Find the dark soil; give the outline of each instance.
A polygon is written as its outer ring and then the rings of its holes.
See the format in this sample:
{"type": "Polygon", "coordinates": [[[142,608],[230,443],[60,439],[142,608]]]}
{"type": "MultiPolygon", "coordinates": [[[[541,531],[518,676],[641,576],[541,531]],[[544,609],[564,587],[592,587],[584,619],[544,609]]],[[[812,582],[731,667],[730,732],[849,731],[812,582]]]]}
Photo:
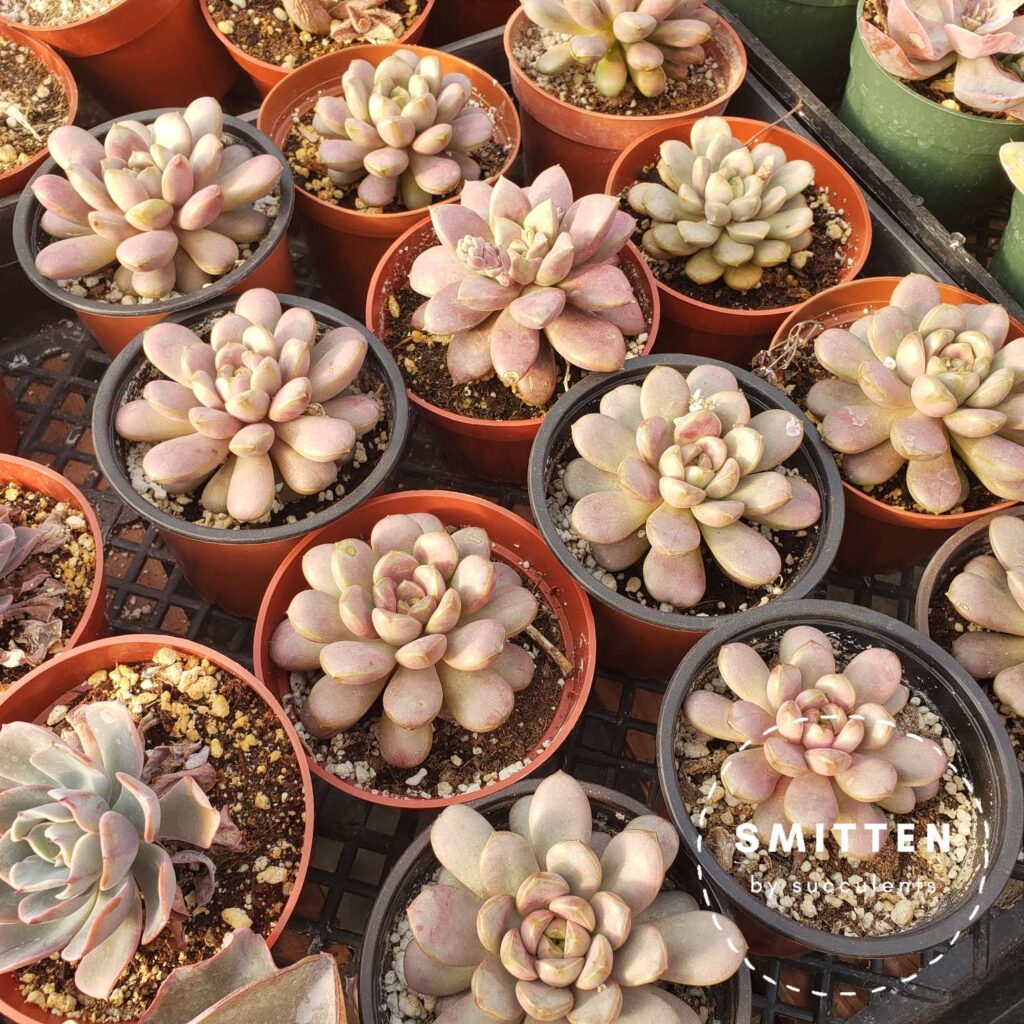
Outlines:
{"type": "Polygon", "coordinates": [[[24,164],[46,147],[49,134],[68,120],[68,102],[61,83],[32,51],[5,38],[0,38],[0,103],[8,110],[15,109],[23,116],[24,123],[12,113],[0,121],[0,175],[24,164]],[[13,126],[7,122],[13,117],[13,126]]]}
{"type": "Polygon", "coordinates": [[[161,982],[173,968],[208,958],[220,948],[236,909],[250,919],[252,929],[267,937],[276,925],[296,878],[303,843],[305,822],[301,773],[294,752],[274,712],[239,680],[197,658],[176,655],[182,672],[177,684],[158,670],[152,690],[142,689],[137,673],[153,668],[150,663],[122,667],[125,674],[90,677],[91,689],[75,703],[117,699],[127,706],[137,721],[156,719],[145,733],[147,750],[162,744],[201,740],[211,747],[210,763],[217,769],[217,780],[207,794],[214,808],[227,807],[243,838],[245,849],[235,854],[217,846],[206,852],[216,866],[216,890],[210,903],[196,910],[188,866],[178,865],[178,879],[191,915],[183,924],[184,949],[176,949],[169,929],[136,953],[107,1003],[92,1000],[78,992],[73,983],[74,967],[55,957],[17,974],[23,996],[62,1015],[99,1024],[136,1019],[149,1004],[161,982]]]}

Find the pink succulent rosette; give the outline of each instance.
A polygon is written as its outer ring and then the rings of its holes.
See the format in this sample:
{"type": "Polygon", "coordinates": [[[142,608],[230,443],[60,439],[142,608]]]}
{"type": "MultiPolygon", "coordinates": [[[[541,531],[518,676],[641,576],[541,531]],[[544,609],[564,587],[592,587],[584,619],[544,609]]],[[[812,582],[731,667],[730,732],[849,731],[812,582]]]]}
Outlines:
{"type": "Polygon", "coordinates": [[[885,71],[903,80],[918,81],[930,79],[955,66],[953,92],[961,103],[976,110],[995,113],[1006,112],[1013,113],[1024,104],[1024,81],[998,61],[998,57],[1024,54],[1024,16],[1018,16],[1019,0],[888,0],[886,9],[887,33],[865,19],[861,20],[862,37],[874,58],[885,71]]]}
{"type": "Polygon", "coordinates": [[[383,412],[376,396],[352,391],[369,347],[364,336],[352,327],[339,327],[322,334],[311,310],[296,306],[284,311],[275,293],[265,289],[251,289],[240,296],[233,311],[218,318],[205,341],[184,325],[162,322],[146,331],[142,347],[149,364],[166,377],[145,384],[142,398],[125,403],[117,412],[114,426],[120,438],[154,445],[143,455],[144,474],[171,494],[189,493],[204,484],[198,501],[208,513],[225,513],[238,522],[255,522],[267,516],[279,495],[279,481],[285,485],[284,498],[315,495],[335,484],[341,466],[352,460],[358,438],[376,427],[383,412]]]}
{"type": "Polygon", "coordinates": [[[758,527],[780,530],[803,530],[819,520],[822,506],[816,490],[798,475],[778,470],[800,447],[804,434],[800,419],[786,410],[767,410],[755,416],[734,375],[722,366],[702,365],[685,376],[670,367],[654,367],[640,385],[626,383],[603,396],[599,412],[583,415],[571,425],[573,442],[580,457],[568,464],[562,482],[574,504],[570,518],[575,532],[590,543],[591,554],[606,571],[619,572],[643,559],[643,580],[653,599],[681,608],[690,608],[703,598],[707,582],[702,552],[706,547],[726,576],[748,589],[768,584],[781,574],[783,562],[774,544],[758,527]]]}
{"type": "Polygon", "coordinates": [[[847,480],[864,488],[883,484],[905,468],[907,488],[915,502],[934,515],[951,511],[967,499],[971,484],[954,453],[988,491],[1001,498],[1024,501],[1024,337],[1007,342],[1011,327],[1007,311],[995,304],[959,306],[942,302],[938,285],[925,275],[911,274],[894,288],[889,306],[859,319],[849,329],[831,328],[816,337],[814,349],[817,360],[835,379],[816,382],[807,396],[807,408],[822,420],[820,430],[828,446],[842,454],[842,473],[847,480]]]}
{"type": "Polygon", "coordinates": [[[1018,716],[1024,716],[1024,521],[1014,516],[998,516],[991,521],[988,533],[992,554],[978,556],[970,560],[950,584],[947,597],[958,612],[976,628],[959,635],[954,642],[952,652],[960,664],[978,680],[992,679],[995,695],[1018,716]]]}
{"type": "Polygon", "coordinates": [[[405,950],[402,968],[407,985],[419,994],[438,996],[436,1024],[467,1024],[488,1019],[507,1022],[573,1020],[607,1024],[640,1024],[651,1021],[698,1024],[700,1017],[668,986],[710,986],[727,980],[741,967],[747,946],[736,924],[716,913],[697,910],[697,902],[685,892],[662,888],[678,850],[678,836],[670,823],[652,814],[635,818],[614,836],[597,830],[585,791],[577,781],[559,771],[511,807],[508,831],[496,831],[480,813],[463,805],[446,808],[431,828],[431,846],[442,868],[438,883],[423,890],[407,909],[413,939],[405,950]]]}
{"type": "Polygon", "coordinates": [[[184,770],[184,756],[168,747],[146,750],[143,737],[127,709],[117,701],[78,705],[67,714],[68,729],[61,738],[50,729],[23,722],[8,723],[0,729],[0,803],[4,831],[0,844],[0,974],[30,965],[55,954],[77,966],[74,980],[78,990],[95,999],[107,999],[140,944],[153,942],[171,921],[176,905],[183,906],[173,866],[182,857],[214,867],[200,852],[218,843],[222,826],[236,827],[211,805],[193,772],[184,770]],[[192,852],[175,852],[184,844],[192,852]]]}
{"type": "Polygon", "coordinates": [[[440,245],[419,254],[410,271],[409,286],[429,300],[415,312],[414,323],[433,335],[451,336],[447,354],[448,371],[455,385],[495,376],[530,406],[544,406],[551,398],[561,375],[554,360],[556,352],[568,365],[591,372],[621,369],[627,354],[625,338],[646,330],[645,317],[617,258],[636,228],[634,219],[620,210],[616,197],[593,194],[574,201],[570,181],[561,167],[552,167],[540,174],[529,188],[521,188],[502,176],[493,186],[483,182],[466,182],[459,203],[431,207],[431,222],[440,245]]]}
{"type": "Polygon", "coordinates": [[[65,280],[96,273],[116,263],[114,282],[124,295],[155,299],[196,292],[236,267],[242,246],[257,242],[267,234],[271,220],[253,205],[272,191],[282,175],[281,160],[270,154],[254,155],[246,145],[223,143],[223,113],[217,100],[208,97],[196,100],[181,112],[164,112],[150,126],[131,119],[114,124],[102,143],[80,127],[59,127],[49,138],[49,153],[67,175],[45,174],[32,181],[32,191],[45,210],[41,222],[42,230],[55,239],[36,256],[36,268],[46,279],[65,280]]]}
{"type": "Polygon", "coordinates": [[[383,694],[377,735],[381,754],[390,765],[412,768],[426,760],[433,746],[434,721],[442,713],[473,733],[490,733],[509,720],[517,693],[530,685],[535,670],[533,659],[525,649],[509,642],[533,622],[539,604],[512,566],[491,559],[491,543],[485,531],[471,526],[449,533],[438,518],[428,513],[385,516],[372,529],[369,544],[357,538],[316,546],[303,556],[302,571],[311,588],[296,595],[271,639],[270,656],[276,665],[291,672],[322,672],[300,710],[302,724],[314,738],[328,738],[357,724],[383,694]]]}
{"type": "Polygon", "coordinates": [[[762,843],[767,845],[777,825],[787,835],[794,824],[807,832],[830,830],[844,855],[865,860],[879,853],[889,826],[885,811],[904,815],[935,795],[949,762],[943,748],[934,741],[901,733],[895,717],[910,699],[898,656],[884,648],[869,648],[859,653],[839,672],[829,636],[812,626],[798,626],[786,631],[778,644],[778,661],[771,669],[753,647],[740,643],[725,644],[718,653],[718,669],[721,679],[738,700],[703,688],[692,691],[682,707],[687,721],[705,735],[742,746],[723,761],[719,777],[729,796],[755,806],[752,819],[762,843]]]}

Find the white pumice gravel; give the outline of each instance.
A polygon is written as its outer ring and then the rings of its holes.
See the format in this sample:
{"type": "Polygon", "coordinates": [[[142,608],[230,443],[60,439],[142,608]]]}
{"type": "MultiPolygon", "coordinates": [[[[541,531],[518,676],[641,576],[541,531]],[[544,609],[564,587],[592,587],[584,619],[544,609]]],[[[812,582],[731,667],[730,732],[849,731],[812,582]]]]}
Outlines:
{"type": "Polygon", "coordinates": [[[69,25],[104,12],[116,6],[121,0],[0,0],[0,17],[19,23],[34,25],[58,26],[69,25]]]}

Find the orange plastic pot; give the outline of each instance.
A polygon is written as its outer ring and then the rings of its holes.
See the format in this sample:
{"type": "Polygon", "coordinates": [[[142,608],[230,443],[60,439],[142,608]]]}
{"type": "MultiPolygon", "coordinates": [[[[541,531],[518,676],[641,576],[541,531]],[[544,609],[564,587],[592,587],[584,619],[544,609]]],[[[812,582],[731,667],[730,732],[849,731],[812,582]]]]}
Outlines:
{"type": "MultiPolygon", "coordinates": [[[[378,214],[372,214],[327,203],[300,187],[296,187],[296,202],[303,229],[321,281],[336,307],[360,319],[374,269],[395,240],[428,216],[427,209],[378,214]]],[[[472,81],[474,99],[495,112],[496,140],[511,147],[501,173],[507,173],[516,159],[520,144],[520,122],[511,98],[492,77],[459,57],[416,46],[386,45],[354,47],[316,59],[293,72],[272,90],[261,106],[256,124],[282,150],[296,116],[306,115],[322,95],[341,95],[341,75],[358,58],[376,64],[400,48],[440,58],[444,73],[462,73],[472,81]]]]}
{"type": "MultiPolygon", "coordinates": [[[[67,65],[51,47],[19,30],[10,23],[0,20],[0,36],[30,50],[42,63],[54,78],[58,80],[68,103],[68,111],[65,124],[74,123],[78,108],[78,90],[73,76],[67,65]]],[[[27,162],[0,175],[0,197],[15,193],[21,189],[49,154],[45,146],[27,162]]]]}
{"type": "Polygon", "coordinates": [[[529,23],[524,11],[518,10],[508,22],[504,36],[505,52],[509,62],[512,83],[522,117],[527,180],[531,180],[549,166],[560,164],[571,178],[576,196],[603,192],[609,173],[618,155],[635,141],[658,127],[680,123],[691,117],[721,114],[746,76],[747,56],[740,38],[722,17],[705,49],[729,74],[728,86],[722,96],[710,103],[689,110],[654,116],[633,116],[605,114],[577,107],[540,88],[524,71],[513,56],[515,45],[529,23]]]}
{"type": "MultiPolygon", "coordinates": [[[[211,13],[205,0],[198,0],[198,4],[210,30],[217,38],[235,63],[246,73],[261,96],[266,96],[282,80],[295,74],[312,64],[327,57],[337,56],[363,47],[355,46],[331,53],[302,65],[293,71],[255,57],[244,50],[221,32],[211,13]]],[[[427,25],[427,20],[435,4],[435,0],[424,0],[423,9],[408,30],[399,37],[394,45],[415,44],[422,38],[427,25]]]]}
{"type": "Polygon", "coordinates": [[[426,29],[425,41],[428,45],[440,47],[503,26],[519,6],[518,0],[476,0],[468,4],[463,0],[437,0],[426,29]]]}
{"type": "MultiPolygon", "coordinates": [[[[996,502],[989,507],[971,512],[935,515],[896,508],[878,500],[844,481],[847,516],[842,540],[835,565],[845,572],[865,575],[904,571],[929,556],[956,532],[984,517],[1011,507],[1013,502],[996,502]]],[[[861,317],[888,305],[893,290],[902,278],[880,277],[848,282],[821,293],[797,308],[780,326],[771,344],[773,348],[782,343],[799,323],[819,323],[825,328],[848,326],[861,317]]],[[[939,287],[943,302],[959,304],[984,304],[986,300],[954,286],[940,283],[939,287]]],[[[1024,326],[1011,319],[1012,337],[1024,336],[1024,326]]]]}
{"type": "Polygon", "coordinates": [[[104,12],[69,25],[53,26],[16,24],[18,30],[49,45],[68,58],[76,75],[112,114],[121,114],[158,107],[183,106],[199,96],[223,97],[237,73],[230,59],[203,23],[200,0],[122,0],[104,12]]]}
{"type": "MultiPolygon", "coordinates": [[[[752,357],[769,343],[774,332],[785,319],[801,307],[795,305],[763,310],[727,309],[694,299],[659,282],[664,320],[678,329],[668,333],[661,347],[665,351],[676,351],[719,359],[747,369],[752,357]]],[[[842,209],[852,229],[841,274],[844,281],[853,279],[862,269],[870,251],[872,236],[872,221],[865,198],[854,180],[837,160],[806,138],[778,127],[767,128],[764,122],[749,119],[728,117],[728,122],[735,137],[745,142],[756,135],[763,141],[781,146],[790,158],[808,160],[816,168],[815,185],[829,189],[834,206],[842,209]]],[[[605,191],[614,195],[637,182],[643,170],[657,162],[661,143],[671,139],[688,142],[695,117],[683,123],[661,128],[638,140],[619,156],[611,170],[605,191]]]]}
{"type": "MultiPolygon", "coordinates": [[[[78,509],[87,521],[96,552],[93,584],[91,594],[79,621],[64,646],[65,652],[106,635],[107,630],[103,535],[100,524],[92,507],[80,490],[67,479],[46,466],[11,455],[2,455],[0,459],[0,484],[12,482],[78,509]]],[[[38,669],[26,675],[34,675],[38,669]]]]}
{"type": "MultiPolygon", "coordinates": [[[[251,288],[260,287],[287,294],[296,291],[286,233],[294,210],[295,193],[290,170],[284,157],[265,136],[251,125],[234,117],[224,117],[224,131],[229,137],[245,144],[254,152],[273,155],[284,165],[279,185],[280,198],[278,214],[269,231],[243,265],[218,278],[199,292],[145,304],[125,305],[78,297],[40,274],[35,265],[36,253],[51,241],[40,226],[43,209],[29,188],[22,192],[15,213],[13,235],[16,254],[23,270],[31,282],[52,300],[74,310],[108,355],[113,359],[140,333],[169,316],[192,310],[226,294],[238,294],[251,288]]],[[[136,114],[134,118],[148,124],[165,110],[147,110],[136,114]]],[[[102,140],[116,119],[90,130],[95,137],[102,140]]],[[[38,171],[36,176],[55,172],[57,164],[50,158],[38,171]]]]}
{"type": "MultiPolygon", "coordinates": [[[[424,419],[440,433],[442,449],[450,462],[464,472],[488,480],[503,482],[522,482],[526,479],[531,447],[543,421],[543,416],[524,420],[494,420],[476,419],[447,411],[429,402],[410,389],[407,394],[424,419]]],[[[438,243],[430,220],[412,228],[396,241],[385,254],[376,268],[366,299],[366,323],[388,348],[396,339],[389,339],[386,311],[389,296],[406,282],[413,262],[420,253],[438,243]]],[[[647,263],[631,243],[621,253],[621,266],[631,281],[648,323],[648,338],[642,354],[650,352],[657,338],[660,321],[660,309],[658,291],[647,263]]]]}
{"type": "MultiPolygon", "coordinates": [[[[121,664],[149,661],[157,650],[168,647],[185,654],[205,658],[225,672],[238,679],[261,698],[275,715],[294,752],[302,779],[302,794],[305,811],[305,830],[296,879],[275,927],[266,940],[271,947],[283,932],[300,897],[311,857],[314,835],[314,804],[312,782],[298,735],[274,698],[256,678],[237,663],[216,651],[189,640],[170,636],[141,634],[97,640],[56,658],[33,671],[8,690],[0,699],[0,724],[22,721],[42,724],[55,704],[67,703],[83,691],[83,685],[92,673],[121,664]]],[[[28,1002],[21,996],[14,973],[0,974],[0,1011],[16,1024],[53,1024],[55,1019],[51,1011],[28,1002]]]]}
{"type": "Polygon", "coordinates": [[[562,638],[562,651],[575,668],[566,680],[551,722],[538,746],[548,745],[523,769],[479,790],[442,799],[414,799],[394,797],[359,788],[331,774],[310,757],[308,762],[313,773],[345,794],[374,803],[402,809],[428,810],[474,801],[506,789],[531,774],[555,754],[574,729],[588,700],[596,665],[596,635],[594,619],[585,593],[550,551],[538,530],[511,512],[480,498],[449,491],[408,491],[378,497],[299,543],[277,570],[260,609],[254,640],[254,670],[270,691],[281,697],[290,693],[288,673],[274,665],[269,654],[270,638],[283,620],[293,596],[308,587],[302,573],[301,558],[312,547],[351,538],[369,539],[373,526],[387,515],[429,511],[448,526],[484,528],[492,543],[492,556],[509,564],[526,577],[557,618],[562,638]]]}

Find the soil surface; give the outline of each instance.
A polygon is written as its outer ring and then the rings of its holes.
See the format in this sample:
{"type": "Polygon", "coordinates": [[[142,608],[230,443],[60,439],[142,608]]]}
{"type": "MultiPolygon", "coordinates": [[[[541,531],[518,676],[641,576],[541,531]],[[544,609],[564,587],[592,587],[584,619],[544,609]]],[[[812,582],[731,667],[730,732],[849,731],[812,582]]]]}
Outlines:
{"type": "MultiPolygon", "coordinates": [[[[60,638],[51,646],[50,655],[60,653],[78,625],[91,596],[95,579],[96,549],[88,522],[78,509],[8,481],[0,492],[0,502],[9,510],[11,526],[37,526],[56,513],[67,529],[68,537],[65,543],[54,552],[33,555],[31,561],[48,571],[51,577],[67,588],[55,617],[63,623],[60,638]]],[[[15,640],[23,620],[10,619],[0,623],[0,653],[20,646],[15,640]]],[[[26,664],[10,668],[0,666],[0,692],[32,670],[33,666],[26,664]]]]}
{"type": "Polygon", "coordinates": [[[90,18],[116,7],[124,0],[0,0],[0,16],[17,23],[46,26],[65,26],[90,18]]]}
{"type": "MultiPolygon", "coordinates": [[[[198,743],[209,748],[209,762],[216,770],[216,779],[206,793],[214,808],[225,808],[241,833],[242,849],[238,853],[218,844],[205,851],[215,864],[215,889],[210,903],[196,907],[197,877],[188,865],[177,865],[178,880],[189,916],[182,922],[182,948],[177,947],[171,928],[137,951],[107,1003],[81,995],[73,984],[74,967],[55,957],[16,974],[24,998],[61,1016],[98,1023],[133,1020],[148,1006],[161,982],[174,967],[204,960],[220,949],[224,936],[236,927],[249,927],[266,937],[274,929],[295,882],[303,843],[305,820],[301,774],[292,747],[276,716],[252,690],[209,662],[164,649],[152,661],[95,673],[87,682],[89,689],[76,703],[117,700],[126,705],[145,731],[147,751],[164,744],[198,743]]],[[[52,710],[47,723],[59,733],[67,705],[52,710]]],[[[182,844],[166,844],[172,853],[182,844]]]]}
{"type": "MultiPolygon", "coordinates": [[[[291,70],[325,54],[370,42],[394,42],[412,26],[424,7],[424,0],[380,0],[378,7],[403,17],[404,27],[394,38],[358,38],[345,42],[327,36],[316,36],[301,31],[288,17],[279,0],[248,0],[243,5],[227,0],[200,0],[205,3],[218,29],[235,45],[257,59],[291,70]]],[[[330,10],[340,6],[339,0],[325,0],[324,6],[330,10]]]]}
{"type": "Polygon", "coordinates": [[[0,174],[6,173],[26,163],[45,148],[50,133],[68,121],[69,105],[62,84],[31,50],[5,38],[0,38],[0,174]]]}

